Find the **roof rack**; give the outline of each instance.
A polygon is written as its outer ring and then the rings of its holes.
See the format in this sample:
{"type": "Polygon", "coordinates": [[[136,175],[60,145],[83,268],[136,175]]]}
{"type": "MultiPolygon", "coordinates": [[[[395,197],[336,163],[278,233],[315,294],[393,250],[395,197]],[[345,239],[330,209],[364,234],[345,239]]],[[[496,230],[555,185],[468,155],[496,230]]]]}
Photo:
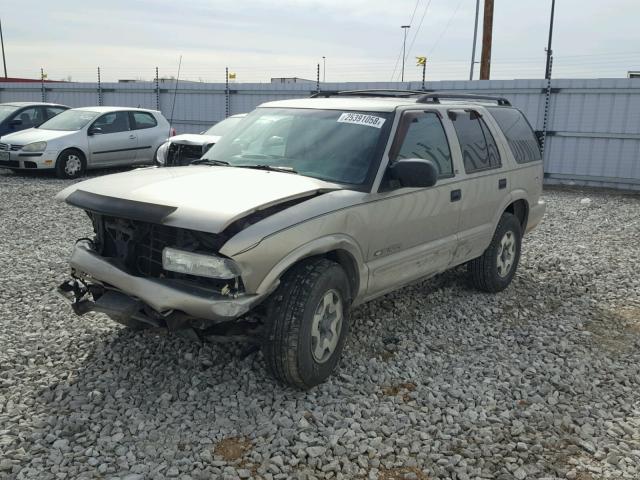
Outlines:
{"type": "Polygon", "coordinates": [[[440,92],[430,92],[421,96],[417,99],[417,103],[440,103],[440,99],[467,100],[481,100],[494,101],[501,106],[512,106],[509,100],[503,97],[473,94],[452,93],[440,92]]]}
{"type": "Polygon", "coordinates": [[[423,95],[430,92],[434,92],[431,90],[413,90],[391,89],[365,89],[361,90],[323,91],[315,92],[311,95],[311,98],[315,98],[322,97],[326,98],[334,96],[362,96],[407,98],[413,96],[423,95]]]}
{"type": "Polygon", "coordinates": [[[449,92],[440,92],[432,90],[412,90],[390,89],[365,89],[363,90],[331,90],[315,92],[311,95],[311,98],[317,98],[321,97],[326,98],[337,96],[361,96],[399,98],[406,98],[418,96],[416,103],[440,103],[440,100],[467,100],[472,101],[476,100],[489,101],[493,101],[502,106],[511,106],[510,101],[503,97],[485,95],[449,92]]]}

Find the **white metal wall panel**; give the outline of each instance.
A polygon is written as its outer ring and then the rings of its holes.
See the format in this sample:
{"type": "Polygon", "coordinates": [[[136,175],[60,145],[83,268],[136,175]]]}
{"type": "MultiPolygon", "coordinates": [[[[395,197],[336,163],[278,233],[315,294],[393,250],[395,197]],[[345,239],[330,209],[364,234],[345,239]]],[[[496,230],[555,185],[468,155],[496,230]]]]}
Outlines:
{"type": "MultiPolygon", "coordinates": [[[[552,133],[547,139],[545,153],[545,176],[548,183],[570,183],[640,190],[640,79],[553,79],[548,129],[552,133]]],[[[226,117],[225,83],[180,83],[174,100],[174,83],[169,81],[160,83],[160,109],[179,132],[199,132],[226,117]]],[[[523,111],[536,131],[542,129],[544,113],[546,81],[539,79],[518,80],[456,81],[426,82],[426,89],[502,95],[523,111]]],[[[230,83],[229,110],[231,114],[251,111],[262,103],[282,99],[307,97],[317,88],[315,83],[288,84],[230,83]]],[[[136,82],[132,83],[102,83],[103,105],[129,106],[155,109],[157,100],[155,82],[136,82]]],[[[98,101],[98,83],[45,83],[45,100],[75,107],[96,105],[98,101]]],[[[38,83],[0,83],[0,102],[19,101],[40,101],[42,97],[42,85],[38,83]]],[[[421,89],[421,82],[359,82],[355,83],[326,83],[321,86],[323,90],[336,90],[376,88],[421,89]]]]}

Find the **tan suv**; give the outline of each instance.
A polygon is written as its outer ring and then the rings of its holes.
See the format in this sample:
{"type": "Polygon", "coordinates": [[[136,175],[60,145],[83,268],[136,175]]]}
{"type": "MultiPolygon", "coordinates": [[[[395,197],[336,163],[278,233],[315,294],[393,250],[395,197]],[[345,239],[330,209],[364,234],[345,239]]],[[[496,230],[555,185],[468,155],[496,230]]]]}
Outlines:
{"type": "Polygon", "coordinates": [[[133,328],[149,326],[186,329],[214,339],[224,335],[260,343],[269,368],[279,380],[304,389],[324,381],[336,367],[348,332],[350,308],[408,284],[466,263],[474,286],[492,293],[506,289],[516,272],[523,235],[539,223],[546,207],[540,199],[543,168],[536,137],[523,114],[501,98],[442,93],[380,90],[323,93],[313,98],[266,103],[251,113],[193,165],[173,168],[147,168],[91,179],[65,188],[57,198],[86,211],[93,224],[95,238],[77,240],[71,259],[72,277],[58,288],[79,314],[98,310],[133,328]]]}

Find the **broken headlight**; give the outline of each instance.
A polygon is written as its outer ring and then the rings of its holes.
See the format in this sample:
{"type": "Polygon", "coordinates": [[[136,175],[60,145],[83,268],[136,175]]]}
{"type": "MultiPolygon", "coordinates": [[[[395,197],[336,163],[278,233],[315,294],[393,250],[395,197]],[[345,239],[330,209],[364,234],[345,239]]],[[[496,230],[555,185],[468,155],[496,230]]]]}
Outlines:
{"type": "Polygon", "coordinates": [[[169,247],[163,248],[162,258],[163,268],[169,271],[191,275],[219,279],[232,279],[237,277],[241,274],[238,265],[233,261],[229,259],[215,256],[190,252],[176,249],[169,247]]]}

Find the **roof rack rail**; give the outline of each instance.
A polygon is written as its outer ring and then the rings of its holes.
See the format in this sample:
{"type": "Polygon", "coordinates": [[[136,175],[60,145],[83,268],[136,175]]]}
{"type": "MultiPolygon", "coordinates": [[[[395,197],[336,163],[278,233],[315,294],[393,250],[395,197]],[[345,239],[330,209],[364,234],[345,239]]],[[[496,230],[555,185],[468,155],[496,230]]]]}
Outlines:
{"type": "Polygon", "coordinates": [[[467,100],[481,100],[494,101],[501,106],[512,106],[509,100],[503,97],[473,94],[437,92],[431,92],[423,95],[417,99],[417,103],[440,103],[440,99],[467,100]]]}
{"type": "Polygon", "coordinates": [[[322,97],[326,98],[334,96],[362,96],[385,97],[392,97],[405,98],[413,96],[423,95],[433,91],[431,90],[413,90],[391,89],[363,89],[361,90],[343,90],[341,91],[333,90],[314,92],[311,96],[311,98],[315,98],[322,97]]]}

